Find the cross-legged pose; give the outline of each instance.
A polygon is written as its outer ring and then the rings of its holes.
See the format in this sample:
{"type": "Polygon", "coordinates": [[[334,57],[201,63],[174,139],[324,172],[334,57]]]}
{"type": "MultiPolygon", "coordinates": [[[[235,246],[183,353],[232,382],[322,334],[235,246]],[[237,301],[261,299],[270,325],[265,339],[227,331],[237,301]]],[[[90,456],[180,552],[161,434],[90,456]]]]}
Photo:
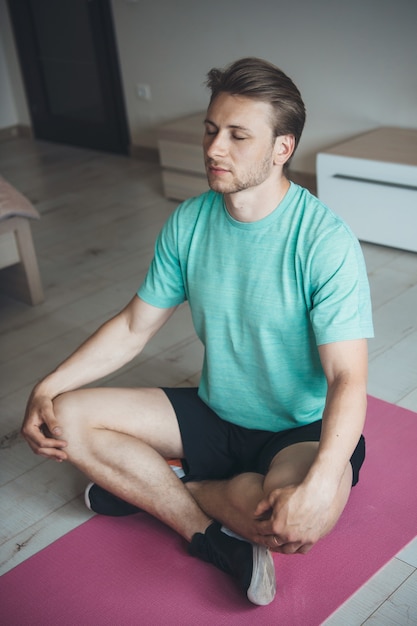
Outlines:
{"type": "Polygon", "coordinates": [[[314,196],[288,179],[288,167],[304,126],[305,108],[297,87],[281,70],[263,60],[245,57],[222,70],[210,70],[207,83],[212,93],[206,116],[203,144],[209,191],[181,204],[171,215],[157,239],[154,257],[144,281],[132,301],[35,387],[29,400],[22,432],[34,452],[50,458],[73,463],[91,480],[86,493],[87,503],[95,512],[118,515],[144,510],[172,528],[187,541],[190,554],[211,563],[232,575],[252,603],[263,605],[273,601],[276,585],[272,553],[305,553],[336,525],[357,479],[365,454],[362,433],[366,411],[367,339],[373,334],[368,282],[359,244],[347,226],[314,196]],[[189,302],[195,329],[205,348],[199,388],[84,388],[134,359],[184,300],[189,302]],[[180,479],[165,460],[182,458],[185,476],[180,479]]]}

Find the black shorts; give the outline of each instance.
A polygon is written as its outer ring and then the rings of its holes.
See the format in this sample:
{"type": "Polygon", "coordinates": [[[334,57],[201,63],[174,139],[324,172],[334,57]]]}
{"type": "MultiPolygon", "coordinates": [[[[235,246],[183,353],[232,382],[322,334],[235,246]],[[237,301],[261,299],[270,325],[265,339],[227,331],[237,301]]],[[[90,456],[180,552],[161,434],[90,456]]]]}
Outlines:
{"type": "MultiPolygon", "coordinates": [[[[244,428],[223,420],[200,399],[196,388],[163,388],[175,411],[180,429],[185,457],[182,461],[187,481],[226,479],[243,472],[255,472],[265,475],[268,471],[271,462],[278,452],[292,444],[309,441],[319,441],[321,433],[321,420],[299,427],[279,432],[274,432],[244,428]]],[[[353,471],[352,486],[359,481],[359,472],[365,457],[365,441],[362,435],[350,460],[353,471]]]]}

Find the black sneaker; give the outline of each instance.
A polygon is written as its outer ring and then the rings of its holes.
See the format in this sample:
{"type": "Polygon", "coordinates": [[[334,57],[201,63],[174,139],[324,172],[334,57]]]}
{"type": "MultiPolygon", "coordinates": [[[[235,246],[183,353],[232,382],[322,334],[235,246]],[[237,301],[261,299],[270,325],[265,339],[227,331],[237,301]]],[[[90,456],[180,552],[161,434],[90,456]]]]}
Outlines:
{"type": "Polygon", "coordinates": [[[267,605],[274,599],[276,591],[275,569],[271,553],[266,547],[233,537],[222,532],[219,522],[213,522],[207,529],[205,534],[197,533],[193,536],[189,549],[190,554],[213,564],[223,571],[233,576],[244,591],[251,602],[257,605],[267,605]]]}
{"type": "MultiPolygon", "coordinates": [[[[84,497],[85,503],[88,509],[98,514],[110,516],[127,516],[143,511],[140,508],[127,502],[94,483],[90,481],[85,490],[84,497]]],[[[183,468],[175,465],[169,465],[179,479],[184,478],[184,473],[183,468]]]]}
{"type": "Polygon", "coordinates": [[[141,509],[123,500],[96,484],[92,482],[86,486],[84,497],[87,508],[96,513],[109,516],[125,516],[134,514],[140,512],[141,509]]]}

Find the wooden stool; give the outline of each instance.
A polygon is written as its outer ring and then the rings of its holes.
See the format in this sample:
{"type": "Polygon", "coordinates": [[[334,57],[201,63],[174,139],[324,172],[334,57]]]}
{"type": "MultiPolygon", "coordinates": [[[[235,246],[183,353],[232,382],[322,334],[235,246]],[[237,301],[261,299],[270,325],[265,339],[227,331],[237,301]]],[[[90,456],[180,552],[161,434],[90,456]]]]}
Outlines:
{"type": "Polygon", "coordinates": [[[29,219],[39,219],[39,213],[26,197],[19,192],[3,178],[0,175],[0,289],[5,291],[9,294],[32,305],[37,305],[44,300],[43,290],[35,251],[33,243],[29,219]]]}

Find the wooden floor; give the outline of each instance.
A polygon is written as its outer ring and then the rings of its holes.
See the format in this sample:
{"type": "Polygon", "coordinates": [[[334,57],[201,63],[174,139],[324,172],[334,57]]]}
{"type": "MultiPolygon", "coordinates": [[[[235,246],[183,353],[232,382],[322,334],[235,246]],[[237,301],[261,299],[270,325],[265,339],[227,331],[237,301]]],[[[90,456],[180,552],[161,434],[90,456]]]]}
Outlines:
{"type": "MultiPolygon", "coordinates": [[[[0,294],[0,574],[5,572],[90,517],[80,498],[87,480],[70,465],[49,462],[32,454],[18,434],[27,398],[34,383],[74,349],[102,322],[121,308],[135,293],[150,260],[155,236],[177,203],[163,199],[160,171],[157,164],[25,139],[17,139],[0,143],[0,173],[30,198],[42,215],[41,220],[32,224],[46,296],[44,304],[33,308],[0,294]]],[[[417,412],[417,254],[363,244],[372,289],[376,338],[370,342],[370,394],[417,412]]],[[[416,539],[341,608],[326,624],[339,625],[372,624],[417,624],[417,543],[416,539]]],[[[189,385],[198,382],[202,351],[193,331],[188,308],[184,305],[135,363],[105,382],[122,385],[189,385]]]]}

